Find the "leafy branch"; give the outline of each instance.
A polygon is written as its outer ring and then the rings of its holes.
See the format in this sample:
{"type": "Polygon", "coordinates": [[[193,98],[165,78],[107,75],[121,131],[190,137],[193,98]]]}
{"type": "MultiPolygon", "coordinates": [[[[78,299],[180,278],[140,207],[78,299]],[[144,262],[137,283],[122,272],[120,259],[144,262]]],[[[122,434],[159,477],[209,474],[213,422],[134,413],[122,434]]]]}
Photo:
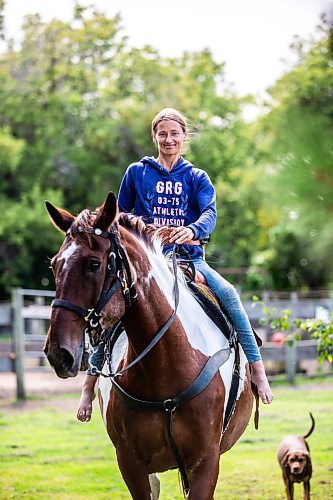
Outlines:
{"type": "Polygon", "coordinates": [[[307,333],[317,342],[318,361],[321,363],[326,360],[333,364],[333,312],[331,312],[327,321],[320,319],[309,318],[305,319],[297,318],[293,318],[290,309],[286,309],[278,314],[276,307],[270,308],[260,301],[258,297],[254,296],[253,300],[258,303],[263,305],[263,312],[264,316],[260,320],[260,326],[268,326],[273,330],[279,330],[287,333],[286,337],[283,341],[288,343],[289,346],[292,346],[294,342],[302,339],[302,334],[307,333]]]}

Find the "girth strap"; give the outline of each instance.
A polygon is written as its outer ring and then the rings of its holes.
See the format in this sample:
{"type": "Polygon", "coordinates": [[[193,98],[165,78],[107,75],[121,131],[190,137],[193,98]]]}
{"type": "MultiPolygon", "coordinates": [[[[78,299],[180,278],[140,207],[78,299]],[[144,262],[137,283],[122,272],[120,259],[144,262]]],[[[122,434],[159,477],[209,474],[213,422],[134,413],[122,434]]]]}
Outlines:
{"type": "Polygon", "coordinates": [[[180,473],[183,489],[186,496],[188,495],[190,488],[189,482],[184,461],[179,451],[176,443],[173,436],[172,430],[173,410],[166,410],[167,422],[167,435],[168,441],[173,453],[176,460],[177,466],[180,473]]]}
{"type": "Polygon", "coordinates": [[[229,396],[224,418],[223,425],[223,432],[225,431],[228,425],[232,415],[235,408],[237,395],[238,394],[240,375],[240,360],[239,345],[236,341],[235,350],[235,358],[234,362],[232,379],[230,389],[229,396]]]}

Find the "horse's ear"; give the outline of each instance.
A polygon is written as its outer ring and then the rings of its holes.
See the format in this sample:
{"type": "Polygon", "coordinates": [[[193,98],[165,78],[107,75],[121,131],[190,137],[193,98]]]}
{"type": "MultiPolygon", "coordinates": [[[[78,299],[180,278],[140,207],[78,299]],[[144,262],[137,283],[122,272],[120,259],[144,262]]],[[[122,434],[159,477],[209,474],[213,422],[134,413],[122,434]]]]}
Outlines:
{"type": "Polygon", "coordinates": [[[118,208],[117,199],[113,192],[109,192],[103,204],[99,207],[98,212],[96,219],[94,223],[94,227],[97,227],[103,230],[107,231],[109,227],[114,221],[117,217],[118,213],[118,208]]]}
{"type": "Polygon", "coordinates": [[[53,223],[57,229],[64,233],[68,231],[75,219],[73,215],[66,211],[62,209],[56,207],[47,201],[45,201],[46,208],[53,223]]]}

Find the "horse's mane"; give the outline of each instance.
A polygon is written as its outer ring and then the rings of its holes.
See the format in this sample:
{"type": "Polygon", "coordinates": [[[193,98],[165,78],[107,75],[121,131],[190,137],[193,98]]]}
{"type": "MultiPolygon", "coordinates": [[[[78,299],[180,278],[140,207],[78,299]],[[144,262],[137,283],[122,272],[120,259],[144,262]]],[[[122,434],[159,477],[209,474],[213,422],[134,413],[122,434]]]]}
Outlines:
{"type": "MultiPolygon", "coordinates": [[[[157,241],[161,245],[163,245],[167,239],[168,234],[171,229],[152,224],[145,224],[143,218],[130,213],[122,213],[119,214],[116,224],[126,229],[139,238],[144,241],[148,248],[154,250],[157,241]]],[[[83,209],[77,216],[70,229],[71,235],[78,237],[85,238],[88,231],[87,230],[92,228],[96,220],[99,211],[91,211],[88,209],[83,209]]]]}
{"type": "Polygon", "coordinates": [[[147,247],[153,250],[156,249],[156,245],[158,246],[162,246],[168,243],[170,234],[173,228],[172,227],[162,226],[150,223],[146,225],[142,217],[131,214],[125,213],[121,213],[118,220],[119,224],[123,227],[127,229],[146,243],[147,247]]]}
{"type": "Polygon", "coordinates": [[[148,248],[153,249],[154,247],[154,241],[158,227],[152,224],[146,225],[142,217],[127,213],[120,213],[118,219],[119,225],[125,228],[130,231],[130,232],[144,241],[148,248]]]}

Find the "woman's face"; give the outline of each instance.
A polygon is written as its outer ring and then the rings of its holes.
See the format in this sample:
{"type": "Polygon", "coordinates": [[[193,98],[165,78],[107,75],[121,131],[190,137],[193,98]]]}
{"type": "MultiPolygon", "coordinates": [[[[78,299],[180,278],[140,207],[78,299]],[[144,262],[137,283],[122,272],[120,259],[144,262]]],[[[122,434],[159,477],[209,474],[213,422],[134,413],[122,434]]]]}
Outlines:
{"type": "Polygon", "coordinates": [[[181,126],[178,122],[171,120],[163,120],[158,123],[154,137],[154,141],[155,140],[158,147],[159,153],[165,156],[170,155],[176,155],[180,156],[181,154],[182,146],[187,137],[181,126]]]}

